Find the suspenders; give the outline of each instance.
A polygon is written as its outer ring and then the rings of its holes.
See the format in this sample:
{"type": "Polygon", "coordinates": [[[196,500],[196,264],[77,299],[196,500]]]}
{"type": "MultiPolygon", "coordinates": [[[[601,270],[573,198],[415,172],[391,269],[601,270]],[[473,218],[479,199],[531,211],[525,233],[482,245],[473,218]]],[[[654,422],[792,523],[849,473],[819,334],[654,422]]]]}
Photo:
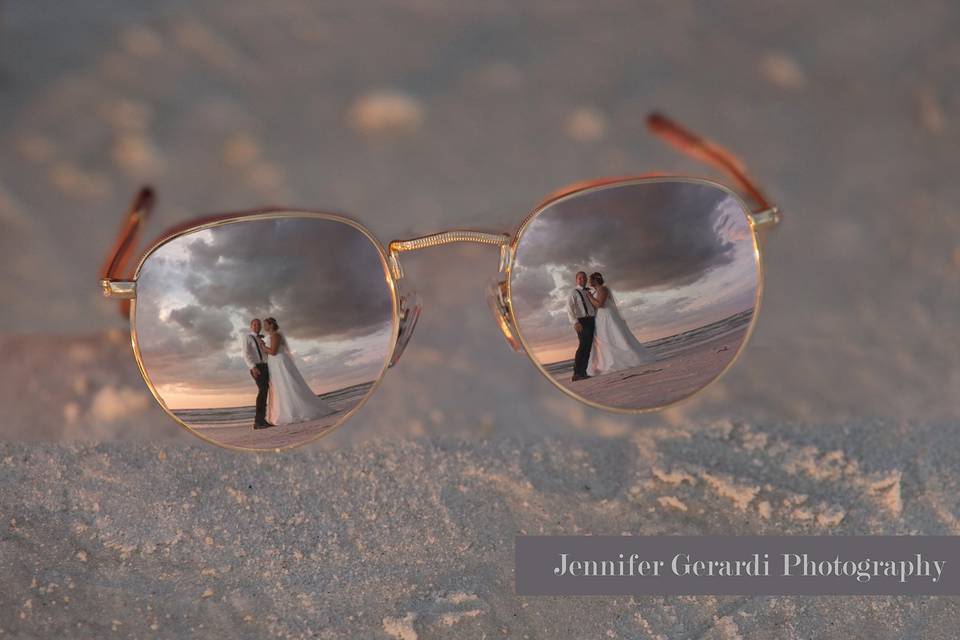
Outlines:
{"type": "Polygon", "coordinates": [[[261,362],[263,361],[263,357],[262,352],[259,345],[259,341],[255,335],[251,334],[250,335],[250,336],[254,341],[255,346],[257,350],[259,358],[261,362]]]}
{"type": "Polygon", "coordinates": [[[580,297],[585,315],[585,317],[590,317],[589,309],[593,309],[593,305],[591,303],[588,310],[587,302],[586,298],[585,298],[581,289],[577,288],[576,291],[580,297]]]}

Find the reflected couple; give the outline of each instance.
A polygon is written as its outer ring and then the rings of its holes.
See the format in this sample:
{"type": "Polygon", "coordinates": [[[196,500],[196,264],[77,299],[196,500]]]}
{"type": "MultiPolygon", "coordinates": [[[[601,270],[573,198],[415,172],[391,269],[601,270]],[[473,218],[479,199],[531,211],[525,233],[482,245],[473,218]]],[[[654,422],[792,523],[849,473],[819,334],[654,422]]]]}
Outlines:
{"type": "Polygon", "coordinates": [[[552,202],[529,221],[518,240],[511,269],[511,305],[526,348],[557,385],[591,403],[629,410],[649,410],[689,397],[720,375],[734,358],[750,330],[758,294],[758,258],[752,230],[742,202],[723,188],[703,182],[652,181],[607,186],[552,202]]]}
{"type": "Polygon", "coordinates": [[[634,368],[657,361],[657,357],[641,343],[632,332],[620,313],[613,293],[600,272],[595,272],[588,277],[584,271],[578,271],[575,276],[576,286],[568,297],[567,308],[568,317],[577,333],[578,345],[574,359],[573,382],[596,376],[634,368]]]}
{"type": "Polygon", "coordinates": [[[258,390],[255,406],[254,429],[260,429],[314,421],[337,412],[313,392],[297,367],[285,336],[280,332],[278,320],[271,317],[262,322],[257,317],[250,322],[250,332],[243,337],[242,354],[258,390]],[[261,329],[266,330],[267,338],[261,333],[261,329]]]}
{"type": "Polygon", "coordinates": [[[135,323],[141,360],[157,397],[177,419],[203,437],[227,446],[257,449],[276,449],[302,444],[332,430],[367,397],[386,366],[394,330],[394,300],[380,251],[361,230],[342,222],[315,217],[267,218],[225,223],[174,238],[157,249],[143,265],[138,275],[135,323]]]}

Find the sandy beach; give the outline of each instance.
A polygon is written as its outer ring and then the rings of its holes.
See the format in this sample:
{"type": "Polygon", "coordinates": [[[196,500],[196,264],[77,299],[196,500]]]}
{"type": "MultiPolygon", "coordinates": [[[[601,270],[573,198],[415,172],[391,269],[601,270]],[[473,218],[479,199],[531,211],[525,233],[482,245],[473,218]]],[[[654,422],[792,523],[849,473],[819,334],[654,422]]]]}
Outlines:
{"type": "Polygon", "coordinates": [[[0,595],[0,627],[12,637],[231,637],[428,639],[433,638],[566,638],[847,640],[953,639],[960,612],[956,598],[918,597],[527,597],[513,595],[513,539],[516,534],[626,533],[640,535],[730,535],[957,534],[958,424],[929,426],[864,421],[792,427],[723,423],[644,430],[621,438],[498,438],[475,444],[452,438],[384,441],[329,451],[310,446],[276,456],[244,455],[212,447],[129,442],[45,445],[0,443],[0,511],[4,516],[0,563],[7,585],[0,595]],[[865,631],[851,633],[851,619],[865,631]]]}
{"type": "Polygon", "coordinates": [[[338,410],[336,413],[319,420],[289,425],[279,425],[263,429],[256,430],[249,424],[221,427],[197,426],[191,427],[200,435],[223,445],[246,448],[265,449],[285,448],[311,440],[330,430],[339,420],[345,411],[338,410]]]}
{"type": "Polygon", "coordinates": [[[660,406],[685,398],[698,390],[720,373],[735,355],[748,327],[743,326],[724,334],[687,347],[681,350],[654,352],[662,359],[644,366],[572,382],[570,372],[554,373],[554,378],[571,391],[601,404],[621,407],[660,406]]]}
{"type": "Polygon", "coordinates": [[[304,443],[319,437],[336,426],[343,416],[361,401],[373,383],[369,383],[344,390],[340,390],[319,396],[329,405],[337,411],[318,420],[288,425],[281,425],[255,430],[252,426],[255,407],[242,407],[228,410],[184,411],[174,412],[200,435],[217,443],[235,447],[259,449],[280,449],[304,443]],[[217,421],[203,421],[203,414],[217,417],[217,421]]]}

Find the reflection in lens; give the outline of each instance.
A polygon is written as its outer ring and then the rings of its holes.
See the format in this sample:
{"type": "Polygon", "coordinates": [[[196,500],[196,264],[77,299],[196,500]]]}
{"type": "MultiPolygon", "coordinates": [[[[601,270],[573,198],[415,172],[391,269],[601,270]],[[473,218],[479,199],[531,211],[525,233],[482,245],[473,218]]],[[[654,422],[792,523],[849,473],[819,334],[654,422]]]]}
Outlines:
{"type": "Polygon", "coordinates": [[[323,218],[293,217],[243,220],[188,233],[164,244],[148,257],[138,274],[135,310],[135,330],[142,363],[149,380],[164,405],[195,432],[221,445],[271,450],[300,444],[330,431],[367,396],[384,369],[393,334],[393,298],[379,250],[362,231],[344,222],[323,218]]]}
{"type": "Polygon", "coordinates": [[[738,352],[751,327],[758,290],[757,251],[748,218],[741,202],[725,190],[705,182],[645,181],[602,187],[561,199],[545,207],[521,232],[511,273],[512,302],[518,328],[532,356],[558,384],[583,399],[607,407],[634,410],[657,408],[684,398],[703,388],[723,371],[738,352]]]}

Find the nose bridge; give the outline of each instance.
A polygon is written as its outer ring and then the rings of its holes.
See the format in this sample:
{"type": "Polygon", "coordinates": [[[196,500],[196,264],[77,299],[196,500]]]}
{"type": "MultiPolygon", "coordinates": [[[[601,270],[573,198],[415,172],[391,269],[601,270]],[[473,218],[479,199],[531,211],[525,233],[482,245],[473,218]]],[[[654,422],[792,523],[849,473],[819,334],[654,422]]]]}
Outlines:
{"type": "MultiPolygon", "coordinates": [[[[516,336],[510,314],[506,280],[502,279],[510,267],[512,256],[510,245],[511,236],[506,233],[496,233],[468,230],[450,230],[405,240],[395,240],[389,243],[389,263],[392,274],[397,281],[403,278],[403,272],[399,259],[400,253],[455,243],[470,243],[490,245],[499,247],[500,255],[498,275],[493,278],[487,292],[488,301],[495,320],[508,343],[515,351],[522,352],[523,348],[516,336]]],[[[414,292],[403,297],[401,303],[401,335],[391,361],[391,366],[399,360],[413,331],[420,313],[420,299],[414,292]]]]}
{"type": "Polygon", "coordinates": [[[454,243],[471,243],[498,246],[500,250],[500,271],[504,271],[508,267],[510,235],[505,233],[496,233],[468,230],[450,230],[405,240],[394,240],[389,245],[389,257],[390,267],[394,277],[398,280],[404,276],[399,260],[399,253],[419,250],[454,243]]]}

